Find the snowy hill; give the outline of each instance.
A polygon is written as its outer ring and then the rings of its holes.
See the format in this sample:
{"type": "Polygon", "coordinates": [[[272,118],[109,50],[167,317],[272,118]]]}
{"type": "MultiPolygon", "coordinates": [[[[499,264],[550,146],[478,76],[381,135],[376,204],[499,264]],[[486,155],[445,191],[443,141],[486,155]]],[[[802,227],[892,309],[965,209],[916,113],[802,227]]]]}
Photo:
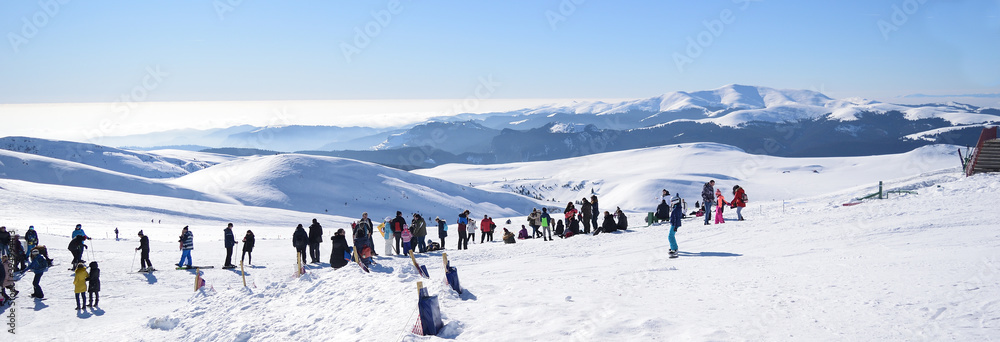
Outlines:
{"type": "Polygon", "coordinates": [[[365,211],[372,212],[373,217],[394,216],[395,211],[420,212],[429,217],[433,215],[448,216],[463,209],[505,215],[529,212],[538,205],[527,198],[510,194],[485,191],[374,164],[339,158],[292,154],[252,157],[223,164],[176,179],[172,183],[208,193],[231,197],[247,205],[289,209],[305,212],[326,213],[354,217],[365,211]]]}
{"type": "MultiPolygon", "coordinates": [[[[86,256],[102,262],[102,298],[99,308],[73,311],[72,283],[62,265],[52,268],[41,280],[49,299],[35,302],[26,298],[27,277],[18,281],[17,329],[31,340],[57,340],[82,336],[114,336],[123,340],[170,341],[182,340],[295,341],[336,340],[438,340],[412,335],[418,280],[439,297],[446,329],[439,338],[463,341],[580,340],[592,341],[701,340],[951,340],[976,341],[996,339],[999,316],[996,266],[1000,241],[992,221],[969,212],[990,213],[1000,184],[1000,176],[988,173],[965,178],[955,169],[917,173],[886,181],[917,192],[849,207],[839,206],[843,198],[871,190],[866,179],[828,194],[813,184],[846,184],[869,170],[832,166],[815,175],[811,183],[790,185],[780,178],[762,177],[760,188],[796,187],[805,197],[785,204],[771,203],[744,212],[747,221],[704,226],[696,219],[686,220],[677,233],[681,257],[666,259],[666,226],[647,227],[635,216],[630,231],[552,241],[522,240],[512,246],[501,243],[473,244],[469,251],[448,250],[452,265],[458,268],[465,294],[459,295],[444,287],[440,252],[417,255],[418,261],[429,269],[431,279],[420,279],[407,258],[380,256],[370,275],[351,264],[337,271],[323,265],[307,265],[308,274],[296,279],[288,235],[292,224],[310,219],[310,213],[297,220],[292,212],[263,209],[243,213],[277,221],[277,227],[251,227],[266,238],[258,239],[245,289],[239,272],[217,269],[203,270],[207,288],[193,292],[194,273],[167,269],[179,256],[175,239],[180,225],[156,229],[141,225],[123,227],[126,239],[142,228],[154,235],[151,260],[162,270],[148,275],[129,273],[136,242],[103,238],[112,225],[84,224],[95,238],[86,256]]],[[[54,195],[46,184],[34,191],[30,182],[0,181],[0,189],[14,185],[16,197],[0,196],[5,220],[39,225],[35,212],[7,211],[15,201],[31,207],[46,203],[45,196],[24,196],[31,192],[54,195]]],[[[222,225],[196,227],[194,261],[219,267],[223,259],[222,225]]],[[[102,222],[128,222],[132,210],[88,205],[79,209],[102,222]]],[[[684,173],[694,174],[707,167],[711,153],[737,153],[732,148],[706,148],[683,163],[684,173]]],[[[41,233],[41,242],[63,247],[71,225],[62,225],[62,234],[41,233]]],[[[924,153],[885,157],[884,162],[921,165],[924,153]]],[[[343,227],[343,222],[320,216],[327,230],[343,227]]],[[[52,256],[63,263],[71,256],[62,248],[53,248],[52,256]]],[[[829,163],[846,166],[858,161],[829,159],[829,163]]],[[[231,204],[193,210],[205,214],[231,204]]],[[[324,262],[329,258],[329,243],[322,244],[324,262]]],[[[146,197],[149,206],[171,205],[146,197]]],[[[238,239],[247,228],[237,222],[238,239]]]]}
{"type": "MultiPolygon", "coordinates": [[[[227,202],[232,201],[222,197],[208,195],[185,187],[167,183],[161,180],[146,178],[73,162],[26,153],[14,152],[6,150],[0,150],[0,178],[38,183],[117,191],[128,193],[218,202],[227,202]]],[[[135,163],[133,170],[149,170],[143,167],[141,163],[135,163]]]]}
{"type": "Polygon", "coordinates": [[[449,164],[434,168],[412,171],[418,174],[445,179],[460,184],[471,184],[478,188],[495,191],[509,191],[550,201],[550,207],[564,207],[568,201],[577,201],[594,193],[599,196],[602,210],[614,209],[611,205],[634,211],[653,211],[660,198],[660,188],[680,194],[692,205],[699,199],[703,184],[713,178],[728,200],[732,198],[731,187],[741,185],[753,202],[788,200],[864,184],[874,186],[880,181],[935,170],[959,166],[955,152],[957,146],[941,145],[926,146],[910,152],[892,155],[840,158],[786,158],[749,154],[733,146],[710,143],[676,145],[598,154],[562,160],[491,165],[449,164]],[[828,173],[853,175],[849,177],[826,177],[828,173]]]}
{"type": "Polygon", "coordinates": [[[206,159],[199,160],[178,158],[144,152],[129,151],[100,145],[24,137],[6,137],[0,139],[0,149],[5,150],[33,154],[92,166],[113,171],[146,178],[175,178],[216,164],[206,159]]]}

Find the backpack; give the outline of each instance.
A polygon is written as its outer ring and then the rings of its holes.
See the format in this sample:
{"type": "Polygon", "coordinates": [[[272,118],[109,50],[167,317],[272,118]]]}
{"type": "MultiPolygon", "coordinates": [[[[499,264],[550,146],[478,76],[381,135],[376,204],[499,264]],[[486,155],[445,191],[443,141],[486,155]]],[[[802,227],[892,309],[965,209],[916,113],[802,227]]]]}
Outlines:
{"type": "Polygon", "coordinates": [[[748,201],[748,198],[745,192],[744,192],[741,197],[741,199],[744,203],[748,201]]]}
{"type": "Polygon", "coordinates": [[[41,268],[46,269],[50,266],[48,262],[44,256],[39,255],[37,261],[41,268]]]}

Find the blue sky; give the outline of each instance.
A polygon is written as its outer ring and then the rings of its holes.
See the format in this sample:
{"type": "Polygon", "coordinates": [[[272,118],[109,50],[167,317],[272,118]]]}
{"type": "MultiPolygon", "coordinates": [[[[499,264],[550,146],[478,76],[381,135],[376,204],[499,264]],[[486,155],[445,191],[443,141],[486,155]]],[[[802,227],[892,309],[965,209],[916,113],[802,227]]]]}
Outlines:
{"type": "Polygon", "coordinates": [[[596,0],[470,1],[300,1],[221,0],[215,1],[132,1],[0,0],[0,31],[6,38],[0,46],[0,103],[113,102],[130,93],[144,101],[202,101],[388,99],[458,99],[473,95],[486,78],[495,85],[486,95],[493,98],[639,98],[678,90],[697,91],[733,83],[822,91],[834,97],[860,96],[872,98],[914,94],[1000,93],[1000,1],[878,0],[854,1],[602,1],[596,0]]]}

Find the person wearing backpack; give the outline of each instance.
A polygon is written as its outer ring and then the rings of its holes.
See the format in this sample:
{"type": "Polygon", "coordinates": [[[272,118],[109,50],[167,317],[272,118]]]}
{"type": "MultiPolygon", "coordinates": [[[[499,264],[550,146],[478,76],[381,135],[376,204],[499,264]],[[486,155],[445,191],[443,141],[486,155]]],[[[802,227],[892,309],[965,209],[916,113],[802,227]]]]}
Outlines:
{"type": "Polygon", "coordinates": [[[396,217],[390,222],[390,226],[393,232],[393,237],[395,241],[395,254],[399,255],[401,254],[402,232],[405,228],[406,224],[406,220],[402,216],[401,210],[396,212],[396,217]]]}
{"type": "Polygon", "coordinates": [[[29,296],[33,298],[44,299],[44,293],[40,285],[41,278],[49,266],[45,258],[41,256],[37,248],[31,251],[31,261],[27,268],[34,273],[33,281],[32,282],[34,292],[29,296]]]}
{"type": "Polygon", "coordinates": [[[468,218],[470,213],[469,210],[466,210],[460,213],[457,221],[458,227],[458,233],[459,237],[458,244],[458,249],[468,249],[468,236],[467,232],[468,218]]]}
{"type": "Polygon", "coordinates": [[[746,194],[743,188],[736,184],[733,189],[734,198],[731,204],[734,207],[736,207],[737,217],[738,215],[738,221],[745,221],[741,213],[742,209],[746,206],[747,198],[746,194]]]}
{"type": "Polygon", "coordinates": [[[445,220],[440,219],[440,217],[436,217],[435,220],[438,226],[438,234],[440,241],[440,247],[442,250],[445,249],[446,243],[445,245],[447,234],[447,224],[445,220]]]}

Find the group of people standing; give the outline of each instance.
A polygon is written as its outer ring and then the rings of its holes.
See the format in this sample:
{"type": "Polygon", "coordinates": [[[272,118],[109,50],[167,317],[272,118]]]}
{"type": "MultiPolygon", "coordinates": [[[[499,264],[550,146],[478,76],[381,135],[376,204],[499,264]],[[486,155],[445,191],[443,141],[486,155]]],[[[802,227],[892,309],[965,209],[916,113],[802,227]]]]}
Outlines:
{"type": "Polygon", "coordinates": [[[733,186],[733,197],[732,201],[726,201],[725,197],[720,189],[714,189],[715,184],[715,180],[711,180],[704,185],[702,193],[703,206],[705,220],[704,225],[710,225],[711,213],[713,205],[715,206],[715,224],[726,223],[722,214],[726,205],[732,208],[736,208],[738,221],[743,221],[742,210],[746,205],[747,198],[744,189],[738,185],[733,186]]]}

